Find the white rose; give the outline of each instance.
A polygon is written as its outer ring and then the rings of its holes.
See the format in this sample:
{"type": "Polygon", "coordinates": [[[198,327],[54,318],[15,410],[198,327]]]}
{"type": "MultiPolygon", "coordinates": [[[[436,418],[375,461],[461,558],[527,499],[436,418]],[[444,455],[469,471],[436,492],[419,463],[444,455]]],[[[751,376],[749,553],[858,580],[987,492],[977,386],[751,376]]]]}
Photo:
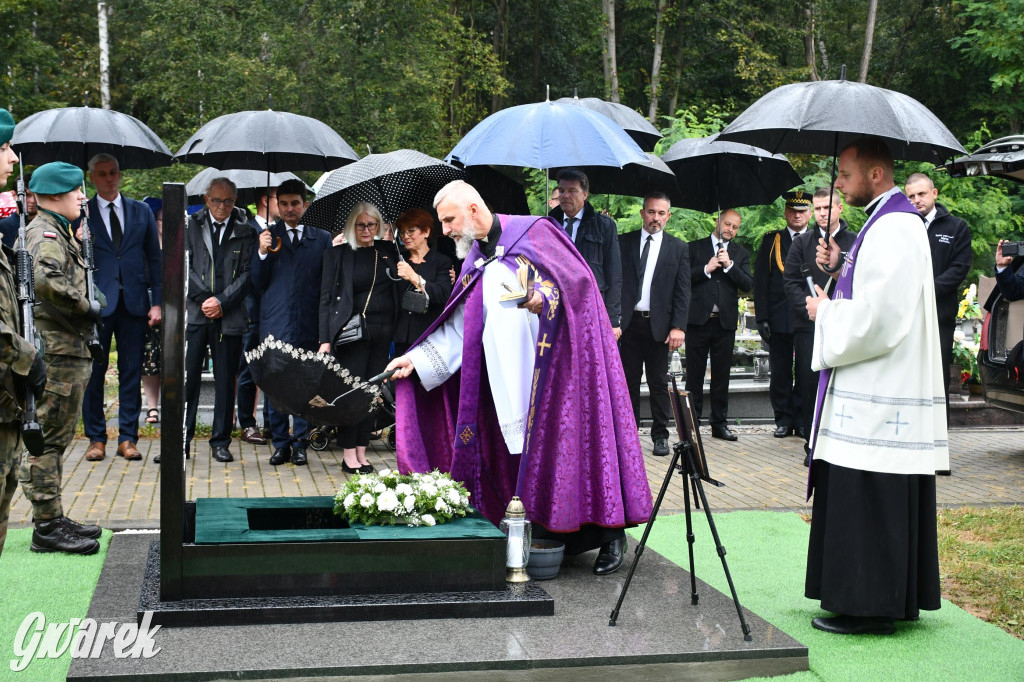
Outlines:
{"type": "Polygon", "coordinates": [[[411,495],[407,495],[404,500],[404,507],[407,512],[412,512],[415,508],[416,504],[416,500],[415,496],[411,495]]]}
{"type": "Polygon", "coordinates": [[[377,493],[383,493],[386,489],[387,491],[387,486],[382,482],[378,482],[376,486],[374,486],[373,491],[377,493]]]}
{"type": "Polygon", "coordinates": [[[954,333],[954,341],[962,343],[965,339],[965,334],[962,329],[956,329],[954,333]]]}
{"type": "Polygon", "coordinates": [[[436,521],[432,515],[428,514],[424,514],[421,518],[422,523],[427,526],[432,526],[436,525],[436,521]]]}
{"type": "Polygon", "coordinates": [[[383,491],[377,500],[377,505],[380,510],[385,511],[392,511],[397,508],[399,502],[397,497],[394,492],[390,490],[383,491]]]}
{"type": "Polygon", "coordinates": [[[444,513],[448,511],[450,506],[445,502],[443,498],[439,497],[435,503],[435,510],[439,512],[444,513]]]}
{"type": "Polygon", "coordinates": [[[425,483],[421,488],[423,493],[429,497],[433,497],[437,495],[438,491],[436,487],[431,483],[425,483]]]}
{"type": "Polygon", "coordinates": [[[413,487],[406,483],[401,483],[396,486],[395,490],[396,494],[401,495],[413,495],[414,493],[413,487]]]}
{"type": "Polygon", "coordinates": [[[371,507],[374,502],[374,497],[368,493],[364,493],[360,499],[360,503],[362,507],[367,508],[371,507]]]}
{"type": "Polygon", "coordinates": [[[457,505],[460,503],[461,497],[458,491],[453,488],[447,491],[448,502],[453,505],[457,505]]]}
{"type": "Polygon", "coordinates": [[[392,470],[388,469],[383,469],[378,472],[378,473],[380,477],[386,477],[390,475],[392,470]]]}
{"type": "Polygon", "coordinates": [[[344,498],[343,505],[346,509],[352,507],[355,503],[355,497],[354,493],[350,493],[344,498]]]}

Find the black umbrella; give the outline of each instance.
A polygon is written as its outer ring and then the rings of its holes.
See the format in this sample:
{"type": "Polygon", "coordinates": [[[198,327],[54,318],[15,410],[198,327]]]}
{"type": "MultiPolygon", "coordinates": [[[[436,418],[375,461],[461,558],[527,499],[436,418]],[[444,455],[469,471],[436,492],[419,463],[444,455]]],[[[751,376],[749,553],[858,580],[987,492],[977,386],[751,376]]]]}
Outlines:
{"type": "Polygon", "coordinates": [[[365,201],[375,204],[387,222],[392,222],[403,212],[411,208],[431,208],[435,193],[450,181],[463,178],[465,174],[462,169],[414,150],[403,149],[383,154],[371,154],[356,162],[332,172],[323,183],[303,217],[304,224],[318,227],[335,233],[342,229],[350,211],[357,203],[365,201]]]}
{"type": "Polygon", "coordinates": [[[26,164],[39,165],[55,161],[64,161],[85,170],[91,157],[99,153],[108,153],[115,157],[122,169],[145,169],[170,165],[172,157],[169,149],[152,130],[136,118],[116,111],[86,107],[71,107],[42,111],[27,117],[17,124],[11,143],[26,164]]]}
{"type": "Polygon", "coordinates": [[[956,159],[944,167],[952,177],[966,177],[988,175],[1006,178],[1024,184],[1024,135],[1014,135],[994,140],[981,147],[973,153],[956,159]]]}
{"type": "Polygon", "coordinates": [[[677,142],[662,156],[662,160],[674,171],[682,198],[673,205],[711,213],[725,208],[770,204],[784,192],[802,184],[802,180],[785,157],[747,144],[721,141],[719,134],[706,137],[684,139],[677,142]]]}
{"type": "Polygon", "coordinates": [[[962,146],[937,117],[916,100],[904,94],[865,84],[840,79],[789,84],[772,90],[749,107],[721,132],[719,140],[751,144],[774,153],[792,153],[834,155],[845,145],[857,138],[868,135],[885,138],[896,159],[923,161],[939,164],[954,155],[966,153],[962,146]]]}
{"type": "Polygon", "coordinates": [[[239,112],[221,116],[207,123],[190,138],[174,156],[179,162],[199,164],[221,169],[249,169],[277,172],[304,170],[333,170],[358,159],[357,155],[341,136],[324,123],[312,118],[295,114],[270,110],[239,112]]]}
{"type": "Polygon", "coordinates": [[[513,215],[528,215],[530,211],[525,191],[522,184],[490,166],[482,165],[464,167],[466,173],[465,180],[477,189],[488,206],[495,212],[513,215]]]}
{"type": "Polygon", "coordinates": [[[314,424],[328,426],[350,426],[358,423],[378,409],[383,403],[380,386],[366,382],[367,377],[354,376],[330,355],[296,348],[269,335],[260,345],[245,355],[254,380],[276,408],[305,418],[314,424]]]}
{"type": "MultiPolygon", "coordinates": [[[[191,178],[186,185],[189,204],[203,203],[203,196],[210,182],[215,178],[226,177],[236,184],[238,192],[238,204],[247,205],[255,202],[257,189],[267,187],[267,173],[263,171],[234,169],[230,170],[219,170],[215,168],[206,168],[191,178]]],[[[276,187],[286,180],[300,180],[295,174],[288,172],[270,174],[270,187],[276,187]]],[[[307,190],[312,194],[312,189],[307,186],[307,190]]]]}
{"type": "Polygon", "coordinates": [[[564,97],[556,101],[563,103],[570,103],[579,105],[602,114],[611,119],[623,128],[630,137],[646,152],[651,152],[662,137],[661,133],[643,116],[636,111],[624,105],[595,98],[564,97]]]}
{"type": "Polygon", "coordinates": [[[589,192],[593,194],[608,194],[641,197],[652,191],[661,191],[668,195],[673,205],[679,205],[684,196],[677,183],[677,179],[672,169],[653,153],[647,152],[648,163],[642,164],[630,163],[620,168],[605,166],[594,166],[572,167],[586,173],[589,183],[589,192]]]}

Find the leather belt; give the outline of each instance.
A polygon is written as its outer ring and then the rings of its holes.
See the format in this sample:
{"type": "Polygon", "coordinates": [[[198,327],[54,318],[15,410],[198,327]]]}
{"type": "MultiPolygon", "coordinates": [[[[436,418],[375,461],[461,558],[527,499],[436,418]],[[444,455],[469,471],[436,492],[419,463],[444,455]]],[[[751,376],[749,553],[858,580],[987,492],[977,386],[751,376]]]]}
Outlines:
{"type": "Polygon", "coordinates": [[[711,312],[710,315],[710,317],[715,318],[719,317],[720,313],[718,312],[711,312]]]}
{"type": "Polygon", "coordinates": [[[651,315],[650,311],[636,310],[634,312],[643,318],[649,318],[652,316],[651,315]]]}

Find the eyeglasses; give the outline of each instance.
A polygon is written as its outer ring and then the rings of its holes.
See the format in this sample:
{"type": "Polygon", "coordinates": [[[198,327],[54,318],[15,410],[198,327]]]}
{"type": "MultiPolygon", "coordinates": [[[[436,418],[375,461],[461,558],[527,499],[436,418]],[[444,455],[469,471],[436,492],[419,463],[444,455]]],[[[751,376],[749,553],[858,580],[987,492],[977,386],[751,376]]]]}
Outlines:
{"type": "Polygon", "coordinates": [[[364,223],[355,223],[355,229],[358,231],[371,231],[376,230],[378,224],[375,220],[374,222],[364,223]]]}
{"type": "Polygon", "coordinates": [[[411,236],[419,232],[419,228],[407,228],[409,229],[399,231],[398,236],[404,239],[411,236]]]}
{"type": "Polygon", "coordinates": [[[231,198],[223,199],[211,197],[207,197],[208,203],[215,207],[219,207],[223,205],[228,206],[233,206],[237,200],[235,198],[231,198]]]}

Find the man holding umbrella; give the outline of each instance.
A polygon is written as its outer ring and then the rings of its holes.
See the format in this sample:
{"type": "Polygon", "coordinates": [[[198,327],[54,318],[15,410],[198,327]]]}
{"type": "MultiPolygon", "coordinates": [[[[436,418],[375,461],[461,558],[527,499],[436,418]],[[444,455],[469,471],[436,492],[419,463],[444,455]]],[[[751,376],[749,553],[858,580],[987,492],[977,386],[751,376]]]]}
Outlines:
{"type": "Polygon", "coordinates": [[[819,240],[817,263],[833,271],[837,282],[832,301],[816,286],[817,297],[806,297],[806,311],[815,324],[813,367],[822,371],[818,392],[819,409],[810,476],[814,499],[804,594],[837,615],[812,619],[816,629],[839,634],[892,634],[895,620],[917,620],[920,609],[933,610],[941,607],[935,507],[935,471],[949,469],[944,401],[939,401],[945,383],[939,371],[939,337],[928,235],[918,212],[893,183],[893,155],[884,139],[862,136],[844,147],[839,157],[837,187],[852,206],[864,206],[869,217],[842,263],[839,246],[834,240],[819,240]]]}

